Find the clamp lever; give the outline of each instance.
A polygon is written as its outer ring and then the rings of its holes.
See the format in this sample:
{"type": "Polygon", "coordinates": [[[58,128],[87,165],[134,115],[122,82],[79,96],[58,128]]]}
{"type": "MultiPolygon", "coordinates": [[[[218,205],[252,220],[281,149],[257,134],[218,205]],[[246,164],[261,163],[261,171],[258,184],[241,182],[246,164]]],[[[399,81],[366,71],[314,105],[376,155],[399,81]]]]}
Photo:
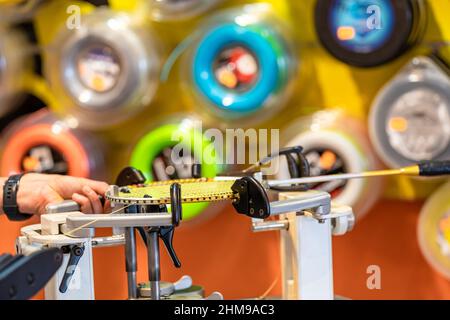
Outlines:
{"type": "Polygon", "coordinates": [[[177,256],[173,247],[173,239],[175,228],[179,224],[182,219],[181,192],[181,187],[179,183],[175,183],[171,185],[171,210],[173,221],[173,225],[169,227],[160,227],[159,232],[159,236],[162,240],[176,268],[181,268],[181,263],[177,256]]]}
{"type": "Polygon", "coordinates": [[[162,240],[176,268],[180,268],[181,267],[181,263],[179,259],[176,254],[175,249],[174,251],[173,245],[174,227],[161,227],[159,231],[159,236],[162,240]]]}
{"type": "Polygon", "coordinates": [[[310,168],[309,163],[303,153],[303,147],[299,146],[293,146],[295,147],[290,147],[279,150],[275,155],[269,155],[265,158],[259,162],[263,164],[271,161],[275,157],[285,156],[288,164],[288,169],[291,177],[296,178],[308,176],[310,175],[310,168]]]}
{"type": "Polygon", "coordinates": [[[140,184],[145,183],[146,179],[142,172],[139,170],[133,167],[125,167],[119,174],[116,180],[116,185],[120,187],[129,185],[140,184]]]}
{"type": "MultiPolygon", "coordinates": [[[[308,161],[303,153],[303,147],[298,146],[282,149],[278,152],[278,156],[284,155],[286,158],[290,178],[310,177],[310,165],[308,161]]],[[[284,191],[288,192],[295,191],[305,191],[310,188],[306,185],[297,185],[295,186],[281,186],[271,187],[271,189],[278,191],[284,191]]],[[[271,156],[267,157],[270,158],[271,156]]]]}
{"type": "Polygon", "coordinates": [[[59,287],[59,291],[62,293],[66,292],[69,286],[71,280],[76,270],[79,261],[83,255],[84,253],[84,247],[76,245],[72,246],[68,246],[62,247],[62,249],[65,254],[70,253],[69,261],[68,262],[64,276],[59,287]]]}

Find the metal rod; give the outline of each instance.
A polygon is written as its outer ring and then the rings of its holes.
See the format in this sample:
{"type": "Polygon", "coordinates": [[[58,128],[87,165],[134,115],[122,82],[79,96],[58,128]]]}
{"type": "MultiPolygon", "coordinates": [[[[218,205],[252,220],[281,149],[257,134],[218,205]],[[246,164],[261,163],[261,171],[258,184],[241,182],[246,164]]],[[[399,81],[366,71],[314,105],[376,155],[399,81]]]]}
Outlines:
{"type": "Polygon", "coordinates": [[[289,223],[286,219],[281,221],[261,222],[257,223],[253,223],[252,227],[252,231],[257,232],[276,231],[283,230],[287,230],[289,227],[289,223]]]}
{"type": "Polygon", "coordinates": [[[147,238],[148,244],[148,261],[149,277],[151,293],[151,300],[160,300],[160,263],[159,240],[158,231],[150,231],[147,238]]]}
{"type": "Polygon", "coordinates": [[[274,216],[290,212],[298,212],[306,210],[310,210],[314,209],[316,213],[321,215],[325,215],[329,214],[331,207],[331,198],[329,194],[322,191],[311,190],[304,192],[300,193],[296,193],[294,197],[284,200],[270,202],[270,210],[271,216],[274,216]]]}
{"type": "Polygon", "coordinates": [[[96,248],[101,247],[109,247],[120,246],[125,244],[125,239],[124,235],[117,235],[108,237],[93,238],[92,242],[92,246],[96,248]]]}
{"type": "Polygon", "coordinates": [[[135,229],[131,227],[125,228],[125,256],[126,268],[128,284],[128,296],[129,300],[138,298],[138,293],[136,277],[137,267],[136,241],[135,229]]]}
{"type": "Polygon", "coordinates": [[[399,175],[418,175],[417,166],[408,167],[399,169],[387,170],[371,171],[360,173],[356,173],[338,174],[321,176],[313,177],[308,177],[292,179],[276,180],[268,180],[267,183],[270,186],[284,186],[296,184],[303,184],[318,183],[332,181],[341,180],[358,179],[372,177],[388,176],[399,175]]]}
{"type": "Polygon", "coordinates": [[[151,299],[154,300],[160,300],[160,281],[150,281],[151,295],[151,299]]]}
{"type": "Polygon", "coordinates": [[[68,231],[85,226],[85,228],[96,228],[119,227],[135,227],[168,226],[172,225],[172,218],[171,214],[151,213],[144,214],[125,214],[95,215],[68,216],[66,222],[68,231]]]}

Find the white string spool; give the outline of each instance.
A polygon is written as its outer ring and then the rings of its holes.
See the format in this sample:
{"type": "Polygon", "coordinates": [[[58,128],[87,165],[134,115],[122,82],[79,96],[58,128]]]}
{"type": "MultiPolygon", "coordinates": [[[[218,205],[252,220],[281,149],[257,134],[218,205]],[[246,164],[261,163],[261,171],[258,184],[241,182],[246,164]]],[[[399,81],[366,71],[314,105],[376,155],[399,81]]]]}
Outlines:
{"type": "MultiPolygon", "coordinates": [[[[317,158],[327,152],[335,158],[335,164],[341,163],[339,170],[343,173],[354,173],[378,169],[378,163],[371,150],[370,143],[362,125],[355,120],[343,116],[340,111],[323,111],[315,114],[311,117],[301,119],[288,127],[285,132],[287,137],[284,146],[302,146],[307,158],[313,165],[322,159],[317,158]]],[[[339,204],[352,206],[358,219],[362,218],[378,199],[381,193],[381,182],[379,178],[373,179],[355,179],[340,183],[332,182],[318,186],[335,196],[333,201],[339,204]]],[[[286,161],[281,161],[277,178],[282,179],[290,178],[286,161]]],[[[323,174],[314,166],[311,175],[323,174]]]]}
{"type": "Polygon", "coordinates": [[[80,126],[92,129],[101,129],[114,126],[126,120],[151,103],[158,87],[160,62],[160,51],[159,42],[143,22],[130,14],[115,12],[105,8],[100,8],[81,18],[82,25],[77,29],[69,30],[65,27],[53,43],[46,60],[46,72],[56,96],[63,107],[56,107],[56,112],[73,115],[79,122],[80,126]]]}
{"type": "Polygon", "coordinates": [[[376,98],[371,109],[369,123],[370,137],[377,152],[383,161],[391,168],[407,166],[425,160],[447,160],[450,156],[450,79],[448,75],[438,64],[428,57],[417,57],[402,69],[390,82],[385,85],[376,98]]]}

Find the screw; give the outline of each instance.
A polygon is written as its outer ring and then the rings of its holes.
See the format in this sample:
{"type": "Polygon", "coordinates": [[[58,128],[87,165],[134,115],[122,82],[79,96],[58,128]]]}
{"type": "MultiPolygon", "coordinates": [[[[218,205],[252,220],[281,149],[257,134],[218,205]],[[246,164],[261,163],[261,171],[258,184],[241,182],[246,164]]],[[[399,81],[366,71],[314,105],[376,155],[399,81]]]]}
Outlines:
{"type": "Polygon", "coordinates": [[[61,248],[64,254],[68,254],[70,252],[70,248],[68,246],[65,246],[61,247],[61,248]]]}
{"type": "Polygon", "coordinates": [[[10,298],[14,298],[17,294],[17,290],[15,286],[11,286],[9,289],[9,294],[10,298]]]}
{"type": "Polygon", "coordinates": [[[77,256],[81,256],[82,254],[82,249],[80,247],[76,247],[74,250],[74,254],[77,256]]]}
{"type": "Polygon", "coordinates": [[[61,261],[63,257],[61,253],[59,252],[55,254],[54,258],[55,262],[59,263],[61,261]]]}
{"type": "Polygon", "coordinates": [[[27,282],[30,286],[34,284],[35,280],[35,277],[33,273],[29,273],[26,278],[27,282]]]}

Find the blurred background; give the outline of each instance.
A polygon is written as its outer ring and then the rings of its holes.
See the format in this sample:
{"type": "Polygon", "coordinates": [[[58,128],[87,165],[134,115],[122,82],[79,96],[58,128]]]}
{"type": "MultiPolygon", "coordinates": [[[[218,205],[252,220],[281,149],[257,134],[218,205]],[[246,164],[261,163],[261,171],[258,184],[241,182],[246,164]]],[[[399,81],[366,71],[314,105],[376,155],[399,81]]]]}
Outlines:
{"type": "MultiPolygon", "coordinates": [[[[232,128],[279,129],[281,146],[303,145],[314,175],[400,167],[426,160],[450,159],[450,2],[446,0],[283,0],[250,1],[224,0],[0,0],[0,169],[2,177],[25,171],[74,175],[107,181],[112,184],[122,168],[131,165],[143,171],[149,181],[190,177],[192,170],[187,160],[183,166],[172,162],[173,133],[182,132],[195,139],[194,124],[200,120],[204,129],[212,128],[224,131],[232,128]]],[[[336,202],[352,205],[357,219],[355,229],[350,233],[333,239],[334,251],[335,293],[353,299],[450,299],[450,183],[440,178],[430,180],[397,177],[393,178],[320,184],[313,187],[331,192],[336,202]],[[381,290],[367,289],[367,268],[373,265],[381,267],[381,290]]],[[[174,245],[183,265],[181,269],[174,269],[167,255],[162,255],[162,274],[164,280],[175,281],[185,273],[209,292],[219,291],[228,299],[261,296],[276,279],[281,279],[278,233],[252,233],[249,219],[239,216],[229,204],[185,206],[185,221],[175,236],[174,245]]],[[[127,295],[123,248],[104,248],[94,251],[96,298],[101,299],[125,299],[127,295]]],[[[0,216],[0,252],[14,252],[16,239],[25,223],[13,223],[0,216]]],[[[202,176],[212,177],[236,167],[219,163],[201,165],[202,176]]],[[[184,159],[197,159],[211,147],[207,137],[200,137],[203,149],[180,155],[184,159]]],[[[138,281],[146,281],[146,260],[141,242],[138,281]]],[[[282,285],[279,280],[270,295],[280,295],[282,285]]],[[[287,177],[288,171],[282,163],[277,177],[287,177]]]]}

